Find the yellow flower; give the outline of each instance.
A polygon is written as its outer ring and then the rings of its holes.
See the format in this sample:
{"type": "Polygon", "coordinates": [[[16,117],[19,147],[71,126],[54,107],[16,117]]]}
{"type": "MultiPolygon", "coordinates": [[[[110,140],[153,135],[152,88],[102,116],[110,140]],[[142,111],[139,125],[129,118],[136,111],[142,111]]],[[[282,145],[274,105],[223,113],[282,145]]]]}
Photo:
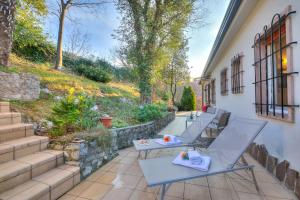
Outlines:
{"type": "Polygon", "coordinates": [[[69,93],[69,95],[74,95],[75,91],[75,89],[74,88],[70,88],[69,93]]]}

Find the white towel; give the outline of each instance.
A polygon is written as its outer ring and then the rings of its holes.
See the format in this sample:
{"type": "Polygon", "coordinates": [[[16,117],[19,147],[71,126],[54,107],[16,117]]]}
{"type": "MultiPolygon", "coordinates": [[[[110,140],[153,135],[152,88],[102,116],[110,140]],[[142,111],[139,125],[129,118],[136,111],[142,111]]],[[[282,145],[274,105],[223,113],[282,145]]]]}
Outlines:
{"type": "Polygon", "coordinates": [[[170,141],[168,142],[166,142],[162,139],[158,139],[154,141],[157,143],[163,145],[178,145],[182,143],[182,141],[177,138],[175,137],[177,136],[171,135],[165,135],[163,136],[168,136],[170,137],[170,141]]]}
{"type": "Polygon", "coordinates": [[[203,160],[202,156],[196,151],[188,151],[188,155],[189,159],[193,165],[198,165],[202,164],[203,160]]]}
{"type": "MultiPolygon", "coordinates": [[[[202,162],[200,163],[192,163],[192,161],[190,160],[185,160],[182,158],[180,154],[171,162],[174,164],[180,165],[192,168],[197,170],[204,171],[208,171],[211,162],[211,158],[207,156],[202,156],[197,152],[195,153],[197,153],[201,156],[202,160],[202,162]]],[[[189,152],[191,152],[190,150],[189,152]]]]}

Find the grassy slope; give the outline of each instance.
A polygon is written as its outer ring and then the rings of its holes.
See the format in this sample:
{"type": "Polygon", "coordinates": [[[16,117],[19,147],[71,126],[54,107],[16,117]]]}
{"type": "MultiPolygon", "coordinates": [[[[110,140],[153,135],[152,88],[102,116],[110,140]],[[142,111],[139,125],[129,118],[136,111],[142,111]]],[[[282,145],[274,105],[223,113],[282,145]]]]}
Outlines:
{"type": "Polygon", "coordinates": [[[39,77],[41,82],[42,88],[46,87],[54,93],[52,95],[48,95],[41,93],[40,99],[31,102],[17,101],[11,101],[11,104],[14,109],[23,113],[35,121],[48,117],[51,112],[51,108],[55,101],[55,96],[60,96],[66,93],[70,88],[74,88],[78,91],[83,92],[96,97],[102,114],[108,114],[114,117],[116,123],[123,124],[134,124],[137,122],[132,118],[133,110],[137,108],[137,103],[139,96],[138,91],[132,84],[112,82],[107,84],[99,83],[74,74],[69,72],[63,72],[52,69],[52,66],[48,63],[36,64],[20,58],[12,54],[11,59],[12,68],[6,68],[0,67],[0,71],[19,73],[30,73],[39,77]],[[125,103],[123,102],[126,97],[125,103]]]}

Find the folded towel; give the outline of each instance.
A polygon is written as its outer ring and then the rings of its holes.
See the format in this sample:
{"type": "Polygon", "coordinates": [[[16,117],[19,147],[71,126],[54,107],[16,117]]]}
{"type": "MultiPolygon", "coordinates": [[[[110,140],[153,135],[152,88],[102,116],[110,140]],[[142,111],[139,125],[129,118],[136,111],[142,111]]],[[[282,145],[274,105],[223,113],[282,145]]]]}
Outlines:
{"type": "Polygon", "coordinates": [[[178,145],[182,143],[182,141],[177,138],[175,137],[177,136],[171,135],[166,135],[164,136],[168,136],[170,137],[170,141],[169,142],[165,142],[164,139],[156,139],[155,142],[162,145],[178,145]]]}
{"type": "MultiPolygon", "coordinates": [[[[204,171],[208,171],[211,162],[211,158],[207,156],[203,156],[196,152],[197,153],[201,156],[202,160],[202,162],[200,163],[195,163],[190,160],[186,160],[182,159],[181,155],[180,154],[171,162],[174,164],[180,165],[192,168],[197,170],[204,171]]],[[[189,155],[190,153],[192,151],[189,151],[189,155]]]]}
{"type": "Polygon", "coordinates": [[[196,151],[188,151],[188,156],[190,161],[200,161],[201,162],[203,160],[201,155],[196,151]]]}

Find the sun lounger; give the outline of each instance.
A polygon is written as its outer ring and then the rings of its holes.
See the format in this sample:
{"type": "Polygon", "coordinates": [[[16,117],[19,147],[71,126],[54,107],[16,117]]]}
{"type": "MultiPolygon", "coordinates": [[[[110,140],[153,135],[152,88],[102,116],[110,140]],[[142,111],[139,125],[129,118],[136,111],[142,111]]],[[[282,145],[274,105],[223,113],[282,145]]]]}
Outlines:
{"type": "Polygon", "coordinates": [[[202,171],[174,164],[172,162],[176,157],[177,155],[173,156],[156,158],[145,160],[140,160],[139,163],[147,183],[149,187],[154,186],[161,186],[161,200],[163,200],[167,190],[172,183],[219,174],[232,172],[249,169],[251,173],[253,180],[252,180],[258,191],[259,189],[253,171],[253,165],[248,165],[242,156],[248,147],[265,126],[267,122],[264,121],[239,118],[231,121],[228,125],[207,149],[200,154],[211,157],[210,167],[208,171],[202,171]],[[241,158],[243,163],[238,163],[241,158]]]}
{"type": "Polygon", "coordinates": [[[162,145],[157,143],[156,140],[158,139],[149,139],[147,140],[147,144],[140,144],[140,140],[134,140],[133,143],[136,150],[139,151],[139,158],[141,152],[145,152],[145,158],[146,160],[149,151],[151,150],[155,150],[167,148],[173,148],[177,147],[188,146],[194,143],[198,137],[200,137],[202,133],[207,127],[214,118],[214,114],[203,113],[196,119],[198,120],[193,121],[191,125],[181,134],[183,135],[176,137],[182,142],[181,144],[169,145],[162,145]]]}

